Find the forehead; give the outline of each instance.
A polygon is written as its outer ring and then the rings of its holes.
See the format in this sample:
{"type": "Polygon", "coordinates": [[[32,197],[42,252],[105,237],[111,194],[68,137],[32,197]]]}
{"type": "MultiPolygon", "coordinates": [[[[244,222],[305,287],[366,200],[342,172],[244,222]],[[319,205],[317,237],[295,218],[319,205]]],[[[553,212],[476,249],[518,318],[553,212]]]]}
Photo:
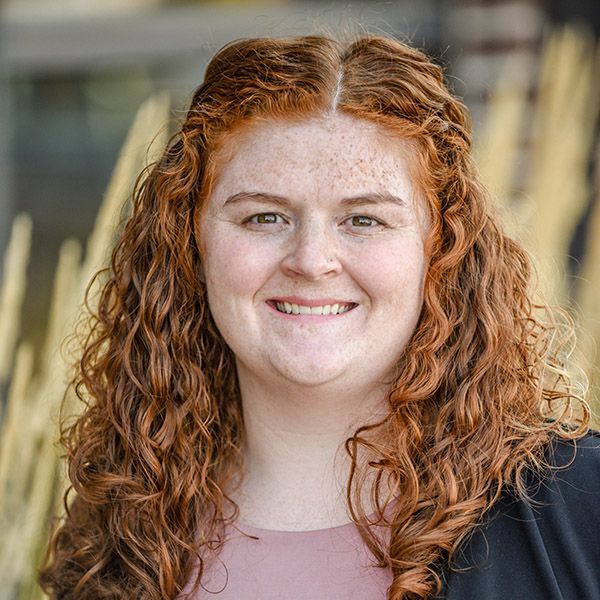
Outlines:
{"type": "Polygon", "coordinates": [[[393,136],[374,123],[347,115],[335,113],[326,116],[294,122],[269,120],[258,122],[228,136],[216,157],[216,175],[212,195],[228,194],[240,188],[296,196],[346,195],[363,192],[393,192],[408,200],[413,194],[413,179],[411,171],[411,143],[397,136],[393,136]]]}

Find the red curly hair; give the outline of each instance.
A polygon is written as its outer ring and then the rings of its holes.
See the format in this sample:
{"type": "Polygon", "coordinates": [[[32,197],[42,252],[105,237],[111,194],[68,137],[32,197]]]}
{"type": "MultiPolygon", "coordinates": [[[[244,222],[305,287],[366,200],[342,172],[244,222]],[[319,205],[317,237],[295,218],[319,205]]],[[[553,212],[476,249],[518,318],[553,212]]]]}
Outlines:
{"type": "Polygon", "coordinates": [[[53,534],[39,578],[42,587],[53,599],[169,599],[179,594],[199,563],[197,584],[201,582],[206,555],[222,545],[225,526],[237,517],[238,508],[224,491],[242,469],[243,421],[234,358],[211,318],[201,272],[200,213],[218,168],[217,151],[227,137],[257,119],[304,119],[333,110],[376,123],[414,144],[419,186],[428,204],[431,226],[427,244],[429,262],[421,318],[394,374],[387,401],[390,408],[384,421],[359,428],[345,444],[353,463],[346,491],[351,514],[379,565],[394,572],[388,599],[430,598],[440,590],[440,568],[447,567],[458,547],[508,486],[523,494],[523,469],[544,466],[544,451],[552,437],[579,437],[587,428],[590,413],[566,372],[571,329],[569,322],[557,323],[532,302],[530,261],[524,249],[504,233],[477,176],[470,154],[470,124],[467,109],[445,87],[442,70],[419,51],[390,38],[368,35],[346,42],[317,35],[286,39],[245,39],[228,44],[213,57],[180,129],[159,161],[137,181],[131,214],[121,231],[108,268],[96,275],[103,284],[98,307],[91,317],[73,387],[86,406],[80,417],[60,430],[72,486],[65,496],[66,515],[53,534]],[[387,548],[372,534],[359,491],[373,480],[372,496],[392,535],[387,548]],[[362,449],[380,458],[365,464],[358,459],[362,449]],[[380,498],[381,480],[398,493],[380,498]]]}

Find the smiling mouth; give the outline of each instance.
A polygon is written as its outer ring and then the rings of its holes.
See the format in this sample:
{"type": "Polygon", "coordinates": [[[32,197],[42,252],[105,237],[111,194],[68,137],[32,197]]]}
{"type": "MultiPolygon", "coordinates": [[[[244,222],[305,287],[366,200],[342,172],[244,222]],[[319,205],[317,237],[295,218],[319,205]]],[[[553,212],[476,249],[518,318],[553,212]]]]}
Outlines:
{"type": "Polygon", "coordinates": [[[358,305],[355,303],[339,303],[316,306],[307,306],[294,303],[269,300],[268,304],[274,308],[279,312],[286,314],[303,315],[337,315],[345,313],[353,309],[358,305]]]}

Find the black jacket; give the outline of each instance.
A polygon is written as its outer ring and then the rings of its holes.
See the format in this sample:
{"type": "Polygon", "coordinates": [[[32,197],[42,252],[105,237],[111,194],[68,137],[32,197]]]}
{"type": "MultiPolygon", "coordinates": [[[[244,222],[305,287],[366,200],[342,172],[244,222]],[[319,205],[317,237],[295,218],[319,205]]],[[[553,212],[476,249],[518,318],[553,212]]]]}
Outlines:
{"type": "Polygon", "coordinates": [[[568,441],[556,441],[552,444],[549,456],[549,463],[562,468],[550,471],[542,480],[539,476],[529,475],[527,482],[533,502],[525,502],[507,493],[491,511],[485,523],[464,543],[461,551],[456,555],[454,568],[446,573],[443,593],[438,597],[445,600],[600,600],[600,432],[592,432],[575,443],[568,441]]]}

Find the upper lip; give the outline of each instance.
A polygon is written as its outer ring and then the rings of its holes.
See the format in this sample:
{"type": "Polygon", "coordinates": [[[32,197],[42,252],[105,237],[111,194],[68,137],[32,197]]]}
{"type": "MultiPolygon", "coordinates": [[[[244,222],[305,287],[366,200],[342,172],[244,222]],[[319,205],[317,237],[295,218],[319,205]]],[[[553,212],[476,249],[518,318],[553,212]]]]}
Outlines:
{"type": "Polygon", "coordinates": [[[311,299],[294,296],[278,296],[269,298],[269,301],[274,302],[289,302],[287,303],[313,307],[340,304],[358,304],[350,300],[343,300],[332,298],[315,298],[311,299]]]}

